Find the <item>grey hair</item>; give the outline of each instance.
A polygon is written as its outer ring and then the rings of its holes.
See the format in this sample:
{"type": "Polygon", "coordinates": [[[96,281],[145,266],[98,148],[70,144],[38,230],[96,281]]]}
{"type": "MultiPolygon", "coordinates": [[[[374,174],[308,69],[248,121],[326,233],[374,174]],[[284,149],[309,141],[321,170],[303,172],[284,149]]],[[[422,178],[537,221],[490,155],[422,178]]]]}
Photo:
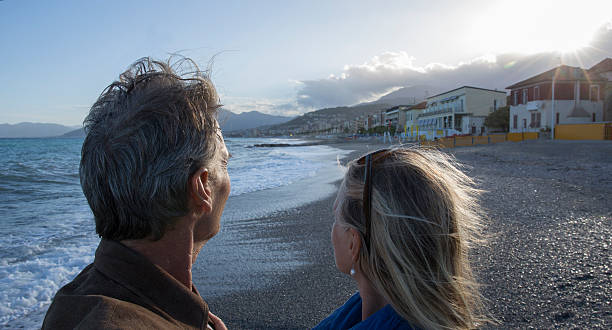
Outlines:
{"type": "Polygon", "coordinates": [[[219,143],[218,123],[215,117],[218,106],[218,95],[207,72],[201,72],[192,60],[183,57],[171,64],[172,58],[165,62],[143,58],[134,63],[114,82],[105,89],[94,104],[84,122],[86,133],[81,152],[80,173],[81,186],[95,218],[97,232],[100,237],[112,240],[148,238],[157,240],[163,237],[166,229],[175,219],[188,214],[188,180],[198,168],[208,165],[214,157],[219,143]]]}
{"type": "Polygon", "coordinates": [[[478,284],[474,281],[468,258],[469,249],[473,244],[482,242],[482,213],[478,204],[479,190],[475,189],[472,180],[457,168],[455,161],[448,155],[438,151],[413,148],[399,148],[389,151],[388,155],[374,162],[372,172],[372,196],[370,246],[364,241],[365,221],[362,200],[364,185],[364,165],[355,160],[349,163],[343,184],[344,198],[339,198],[338,215],[341,224],[355,229],[360,233],[362,246],[356,265],[403,318],[420,328],[442,329],[475,328],[478,323],[487,321],[478,289],[478,284]]]}

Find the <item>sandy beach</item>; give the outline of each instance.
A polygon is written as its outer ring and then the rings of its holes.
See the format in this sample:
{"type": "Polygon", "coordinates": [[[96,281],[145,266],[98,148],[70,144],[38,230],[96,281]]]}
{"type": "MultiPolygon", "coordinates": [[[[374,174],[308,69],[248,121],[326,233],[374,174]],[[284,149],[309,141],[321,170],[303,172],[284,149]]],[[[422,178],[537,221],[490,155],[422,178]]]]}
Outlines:
{"type": "MultiPolygon", "coordinates": [[[[490,236],[488,246],[478,247],[473,254],[473,264],[491,315],[501,322],[495,328],[573,328],[608,328],[612,323],[612,310],[610,305],[612,266],[610,239],[612,231],[612,143],[605,141],[530,141],[451,149],[446,151],[453,154],[484,191],[481,202],[488,214],[487,232],[490,236]]],[[[331,211],[334,195],[312,203],[253,221],[267,225],[265,230],[249,231],[252,220],[243,225],[249,239],[278,242],[287,255],[300,254],[302,262],[291,271],[269,271],[262,279],[259,275],[250,281],[269,283],[260,288],[240,290],[230,294],[208,297],[202,292],[212,311],[223,319],[230,329],[303,329],[312,327],[345,301],[356,289],[350,278],[335,269],[329,231],[333,222],[331,211]]],[[[331,143],[335,147],[355,151],[345,157],[344,161],[381,146],[366,142],[331,143]]],[[[279,253],[270,255],[271,264],[279,253]]]]}

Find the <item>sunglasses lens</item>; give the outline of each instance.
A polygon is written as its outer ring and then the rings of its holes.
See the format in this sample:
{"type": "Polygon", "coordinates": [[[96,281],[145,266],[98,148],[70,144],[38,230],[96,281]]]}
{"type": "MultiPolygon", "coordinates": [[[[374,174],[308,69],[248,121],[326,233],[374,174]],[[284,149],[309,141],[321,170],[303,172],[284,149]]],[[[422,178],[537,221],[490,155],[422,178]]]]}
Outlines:
{"type": "Polygon", "coordinates": [[[381,149],[368,154],[359,159],[358,162],[360,164],[364,164],[364,188],[362,196],[363,207],[365,220],[365,229],[364,238],[367,250],[369,247],[369,241],[371,222],[371,204],[372,184],[371,182],[372,178],[372,174],[373,164],[376,160],[384,158],[383,156],[374,158],[376,156],[383,153],[387,153],[390,149],[381,149]]]}

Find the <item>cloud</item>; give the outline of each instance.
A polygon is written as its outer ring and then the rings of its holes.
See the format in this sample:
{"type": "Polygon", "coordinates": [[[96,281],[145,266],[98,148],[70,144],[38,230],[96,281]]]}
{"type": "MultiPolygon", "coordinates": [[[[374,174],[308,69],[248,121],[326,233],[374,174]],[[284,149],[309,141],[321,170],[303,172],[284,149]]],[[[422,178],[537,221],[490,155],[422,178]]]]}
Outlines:
{"type": "Polygon", "coordinates": [[[528,54],[511,53],[492,55],[487,55],[454,65],[439,63],[432,63],[420,68],[414,65],[414,58],[404,51],[386,52],[365,63],[357,65],[346,65],[340,74],[317,80],[304,80],[299,82],[296,101],[299,108],[319,108],[354,104],[375,99],[379,96],[401,87],[415,85],[427,85],[436,87],[443,91],[466,85],[503,90],[509,85],[559,65],[560,63],[587,68],[612,54],[612,24],[601,26],[588,46],[571,53],[547,52],[528,54]]]}
{"type": "Polygon", "coordinates": [[[365,63],[356,65],[345,65],[339,74],[332,74],[325,78],[310,80],[295,80],[289,81],[296,89],[295,98],[265,98],[220,96],[225,109],[237,113],[255,111],[273,115],[294,116],[320,108],[351,105],[375,100],[386,94],[406,86],[427,86],[430,92],[440,92],[467,85],[486,88],[504,90],[507,86],[554,67],[560,63],[587,68],[607,57],[612,56],[612,23],[601,27],[595,34],[589,45],[573,53],[547,52],[532,54],[509,53],[499,54],[487,54],[453,65],[442,63],[431,63],[424,66],[415,66],[413,57],[404,51],[386,52],[374,57],[365,63]]]}

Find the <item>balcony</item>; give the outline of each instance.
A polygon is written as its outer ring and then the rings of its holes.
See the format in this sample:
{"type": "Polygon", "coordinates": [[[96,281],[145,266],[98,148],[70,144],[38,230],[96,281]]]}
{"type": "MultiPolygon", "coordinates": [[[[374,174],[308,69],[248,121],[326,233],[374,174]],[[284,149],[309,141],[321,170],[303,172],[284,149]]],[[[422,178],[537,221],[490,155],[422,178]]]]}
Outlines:
{"type": "Polygon", "coordinates": [[[446,109],[442,109],[425,113],[419,114],[417,118],[425,117],[430,116],[442,114],[447,113],[451,113],[453,112],[453,108],[444,108],[446,109]]]}
{"type": "Polygon", "coordinates": [[[526,106],[526,109],[529,111],[536,111],[540,109],[540,106],[541,102],[539,101],[529,101],[526,106]]]}

